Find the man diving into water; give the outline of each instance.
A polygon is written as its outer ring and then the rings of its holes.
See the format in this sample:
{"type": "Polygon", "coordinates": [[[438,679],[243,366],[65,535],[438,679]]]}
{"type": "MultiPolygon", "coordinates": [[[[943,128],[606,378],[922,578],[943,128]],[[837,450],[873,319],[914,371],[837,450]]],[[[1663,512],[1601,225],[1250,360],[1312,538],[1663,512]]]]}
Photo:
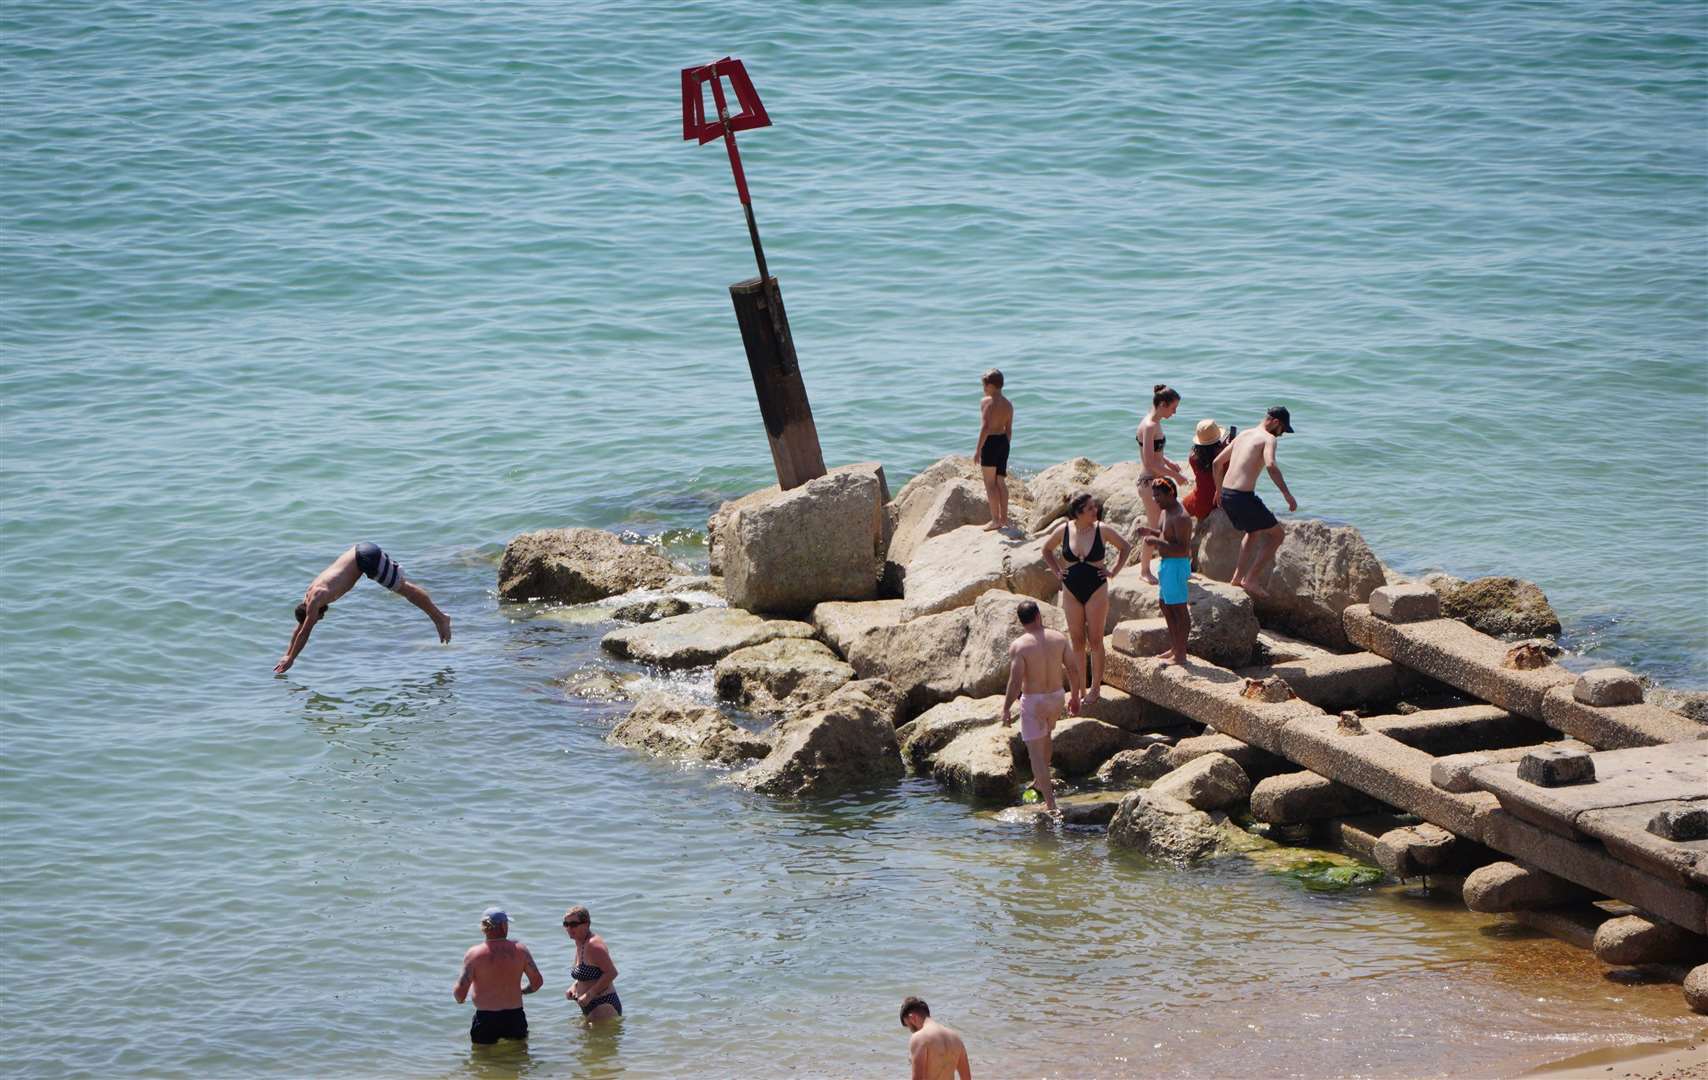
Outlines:
{"type": "Polygon", "coordinates": [[[306,645],[314,626],[326,613],[328,606],[349,591],[361,576],[366,576],[408,600],[429,616],[438,631],[441,642],[449,642],[451,638],[451,618],[435,605],[426,590],[405,579],[401,567],[376,545],[364,542],[356,545],[339,556],[311,582],[301,603],[295,609],[297,625],[287,650],[274,668],[275,674],[287,671],[306,645]]]}

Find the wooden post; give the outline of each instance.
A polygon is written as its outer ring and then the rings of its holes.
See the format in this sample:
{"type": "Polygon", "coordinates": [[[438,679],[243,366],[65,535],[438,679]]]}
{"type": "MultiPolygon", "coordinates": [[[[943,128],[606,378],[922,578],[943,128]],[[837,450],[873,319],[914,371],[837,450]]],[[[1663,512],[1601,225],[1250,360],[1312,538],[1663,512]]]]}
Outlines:
{"type": "Polygon", "coordinates": [[[776,277],[746,279],[729,287],[749,362],[750,369],[780,486],[786,491],[827,473],[776,277]]]}

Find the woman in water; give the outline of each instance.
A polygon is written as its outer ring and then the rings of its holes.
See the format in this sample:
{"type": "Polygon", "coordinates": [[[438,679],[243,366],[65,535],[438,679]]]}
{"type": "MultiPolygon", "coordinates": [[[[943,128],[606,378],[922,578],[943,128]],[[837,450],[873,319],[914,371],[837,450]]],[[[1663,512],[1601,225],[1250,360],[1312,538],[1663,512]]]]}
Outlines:
{"type": "MultiPolygon", "coordinates": [[[[1155,479],[1168,475],[1184,486],[1188,481],[1185,472],[1163,454],[1166,438],[1161,431],[1161,421],[1173,417],[1181,401],[1179,393],[1165,384],[1155,384],[1153,391],[1153,407],[1138,427],[1135,438],[1139,444],[1141,471],[1137,486],[1145,514],[1145,526],[1155,530],[1163,514],[1152,493],[1151,486],[1155,479]]],[[[1154,584],[1157,580],[1151,570],[1151,551],[1146,546],[1140,553],[1141,576],[1146,582],[1154,584]]]]}
{"type": "Polygon", "coordinates": [[[1193,539],[1192,569],[1197,571],[1199,550],[1204,534],[1202,523],[1217,506],[1217,488],[1213,468],[1215,459],[1236,434],[1238,428],[1230,427],[1225,435],[1214,419],[1203,419],[1196,426],[1194,442],[1189,458],[1189,465],[1193,474],[1193,484],[1190,491],[1181,501],[1182,506],[1197,524],[1193,539]]]}
{"type": "Polygon", "coordinates": [[[604,940],[591,931],[589,909],[576,905],[566,912],[562,924],[576,946],[575,963],[571,973],[575,982],[566,992],[566,998],[578,1004],[587,1022],[595,1023],[621,1016],[623,1011],[620,999],[612,987],[618,973],[604,940]]]}
{"type": "Polygon", "coordinates": [[[1084,702],[1094,702],[1099,698],[1105,659],[1104,647],[1109,601],[1107,580],[1117,575],[1130,556],[1131,547],[1115,528],[1102,524],[1102,506],[1090,492],[1081,491],[1069,502],[1068,519],[1050,532],[1043,543],[1043,559],[1062,584],[1061,603],[1065,613],[1075,661],[1083,672],[1089,643],[1091,675],[1084,702]],[[1114,569],[1105,568],[1106,544],[1114,545],[1118,553],[1114,569]]]}

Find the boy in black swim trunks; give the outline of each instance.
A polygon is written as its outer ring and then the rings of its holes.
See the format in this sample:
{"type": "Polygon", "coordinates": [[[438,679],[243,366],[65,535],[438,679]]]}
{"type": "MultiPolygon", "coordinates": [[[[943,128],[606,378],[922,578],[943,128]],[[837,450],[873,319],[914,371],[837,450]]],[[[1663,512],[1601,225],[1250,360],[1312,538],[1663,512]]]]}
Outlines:
{"type": "Polygon", "coordinates": [[[981,423],[973,461],[981,467],[992,521],[984,527],[987,531],[1008,528],[1008,494],[1006,479],[1013,415],[1013,403],[1003,395],[1004,376],[1000,371],[993,368],[984,375],[982,381],[984,396],[981,402],[981,423]]]}
{"type": "Polygon", "coordinates": [[[274,668],[275,674],[287,671],[305,646],[314,626],[326,613],[327,607],[350,590],[361,576],[366,576],[408,600],[428,615],[437,629],[441,642],[449,643],[451,636],[451,620],[432,600],[427,591],[405,578],[400,566],[375,544],[361,543],[345,551],[317,576],[306,591],[303,602],[295,609],[296,627],[287,650],[274,668]]]}

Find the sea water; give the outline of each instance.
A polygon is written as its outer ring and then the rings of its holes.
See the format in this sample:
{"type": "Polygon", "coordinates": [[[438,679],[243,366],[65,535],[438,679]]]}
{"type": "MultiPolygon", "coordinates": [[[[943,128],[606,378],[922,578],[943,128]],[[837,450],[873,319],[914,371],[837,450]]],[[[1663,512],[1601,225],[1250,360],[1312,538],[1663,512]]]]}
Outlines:
{"type": "Polygon", "coordinates": [[[499,605],[495,556],[517,531],[576,524],[662,537],[693,563],[708,510],[773,478],[726,286],[754,269],[723,149],[681,141],[678,69],[732,54],[744,59],[775,125],[740,137],[770,267],[781,278],[827,461],[882,460],[893,486],[939,456],[973,450],[980,372],[1001,366],[1016,406],[1014,468],[1024,475],[1071,456],[1123,460],[1156,381],[1183,393],[1169,451],[1180,456],[1199,417],[1247,427],[1284,402],[1297,426],[1279,453],[1302,513],[1353,522],[1396,569],[1519,574],[1547,590],[1582,661],[1625,664],[1673,686],[1708,685],[1708,312],[1708,14],[1696,3],[1231,3],[215,4],[15,1],[0,7],[0,857],[7,1071],[25,1075],[882,1075],[902,1066],[901,995],[923,994],[997,1075],[1405,1075],[1509,1071],[1601,1044],[1693,1032],[1675,987],[1613,984],[1584,953],[1398,888],[1317,896],[1249,861],[1181,872],[1112,853],[1098,836],[1045,832],[978,813],[917,780],[831,802],[780,803],[603,743],[620,706],[566,699],[557,680],[601,660],[602,613],[499,605]],[[528,1049],[471,1054],[450,985],[487,904],[505,903],[547,975],[528,1049]],[[365,583],[339,604],[290,674],[272,676],[304,584],[357,540],[382,543],[456,620],[449,648],[415,610],[365,583]],[[561,994],[572,958],[557,916],[584,902],[613,950],[629,1015],[618,1031],[585,1037],[561,994]]]}

